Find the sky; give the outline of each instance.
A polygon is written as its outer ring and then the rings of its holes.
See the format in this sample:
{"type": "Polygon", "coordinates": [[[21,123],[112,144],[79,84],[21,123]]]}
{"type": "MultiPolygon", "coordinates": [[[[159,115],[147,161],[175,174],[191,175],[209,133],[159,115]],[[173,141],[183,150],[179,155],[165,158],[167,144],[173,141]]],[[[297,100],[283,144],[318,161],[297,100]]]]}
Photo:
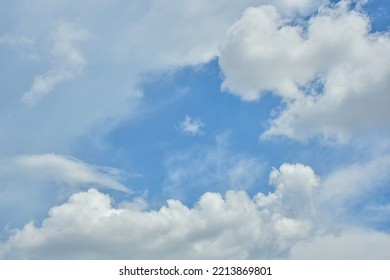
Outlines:
{"type": "Polygon", "coordinates": [[[0,259],[390,259],[390,3],[383,0],[330,1],[324,0],[224,0],[146,1],[70,0],[0,0],[0,199],[0,259]]]}

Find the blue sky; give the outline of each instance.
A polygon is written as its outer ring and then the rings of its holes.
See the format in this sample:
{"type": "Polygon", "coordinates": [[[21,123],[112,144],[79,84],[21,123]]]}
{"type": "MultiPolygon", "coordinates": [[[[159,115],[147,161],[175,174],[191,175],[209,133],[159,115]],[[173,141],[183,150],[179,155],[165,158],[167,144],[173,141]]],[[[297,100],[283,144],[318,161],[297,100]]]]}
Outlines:
{"type": "Polygon", "coordinates": [[[250,0],[232,4],[227,1],[77,1],[22,1],[3,1],[4,7],[0,12],[0,103],[0,258],[5,259],[160,259],[258,259],[341,259],[390,259],[390,147],[389,106],[390,74],[389,5],[386,1],[250,0]]]}

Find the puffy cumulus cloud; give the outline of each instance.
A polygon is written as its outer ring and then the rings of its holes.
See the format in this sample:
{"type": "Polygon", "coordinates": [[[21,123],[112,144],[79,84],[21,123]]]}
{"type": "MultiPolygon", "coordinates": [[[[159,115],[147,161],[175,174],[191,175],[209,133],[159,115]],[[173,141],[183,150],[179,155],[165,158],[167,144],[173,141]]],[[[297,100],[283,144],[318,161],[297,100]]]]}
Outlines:
{"type": "MultiPolygon", "coordinates": [[[[291,195],[305,203],[313,197],[309,193],[314,192],[318,183],[315,175],[309,167],[285,164],[279,169],[272,172],[271,179],[276,185],[276,191],[267,195],[259,194],[252,199],[243,191],[229,191],[223,196],[218,193],[205,193],[192,209],[175,200],[168,200],[167,205],[156,211],[141,211],[136,208],[126,208],[112,207],[112,198],[94,189],[74,194],[64,204],[54,207],[49,211],[49,215],[40,226],[28,223],[21,229],[15,231],[7,242],[0,245],[0,257],[8,259],[41,259],[54,258],[109,259],[113,258],[136,259],[189,259],[286,258],[291,247],[299,241],[304,240],[314,233],[317,227],[311,218],[300,214],[299,209],[283,210],[284,199],[291,195]],[[303,183],[301,190],[296,192],[299,183],[303,183]]],[[[299,208],[301,204],[291,204],[299,208]]]]}
{"type": "Polygon", "coordinates": [[[180,128],[183,133],[193,135],[199,135],[204,133],[202,130],[202,129],[205,125],[204,124],[201,120],[197,119],[193,119],[188,116],[186,116],[184,120],[180,123],[180,128]]]}
{"type": "Polygon", "coordinates": [[[209,146],[195,146],[187,150],[177,152],[169,156],[165,162],[167,173],[164,183],[164,190],[171,196],[176,198],[185,199],[188,193],[195,193],[199,195],[207,190],[210,191],[221,191],[225,189],[244,190],[252,189],[258,185],[263,175],[263,166],[259,159],[244,153],[235,153],[229,150],[229,141],[227,133],[216,136],[216,143],[209,146]]]}
{"type": "Polygon", "coordinates": [[[219,62],[225,77],[222,88],[230,90],[234,94],[238,95],[244,100],[250,101],[259,99],[263,91],[268,90],[275,90],[284,97],[298,97],[300,93],[294,80],[299,80],[303,83],[310,80],[309,70],[299,62],[304,53],[299,49],[303,40],[300,35],[299,28],[288,26],[284,26],[285,22],[274,6],[262,6],[255,8],[248,8],[240,20],[235,23],[229,30],[225,40],[221,43],[219,62]]]}
{"type": "Polygon", "coordinates": [[[264,6],[247,9],[240,20],[230,28],[220,48],[220,65],[225,76],[222,88],[239,96],[244,100],[251,101],[260,99],[262,94],[271,91],[284,99],[286,106],[275,119],[271,120],[269,128],[262,137],[281,135],[300,140],[316,135],[321,135],[330,140],[347,141],[351,135],[365,131],[385,127],[390,118],[387,108],[390,102],[387,92],[390,87],[390,42],[388,33],[370,33],[370,20],[364,13],[349,9],[348,1],[341,1],[336,5],[323,7],[314,15],[304,22],[291,21],[282,15],[272,6],[264,6]]]}
{"type": "Polygon", "coordinates": [[[268,194],[258,193],[251,198],[245,191],[228,191],[224,196],[219,193],[208,192],[202,195],[197,203],[191,209],[178,200],[168,200],[166,205],[157,210],[145,210],[147,206],[145,200],[124,201],[114,206],[113,199],[95,189],[73,194],[65,203],[51,208],[47,216],[41,224],[27,223],[22,228],[11,230],[8,240],[0,244],[0,258],[5,259],[242,259],[278,258],[305,259],[389,259],[389,233],[372,230],[362,227],[358,228],[344,222],[340,223],[337,214],[329,224],[323,222],[320,211],[329,211],[329,207],[325,209],[318,208],[318,198],[322,196],[327,184],[322,183],[309,166],[285,163],[278,169],[272,169],[268,180],[276,189],[268,194]]]}
{"type": "Polygon", "coordinates": [[[124,192],[130,192],[128,188],[118,181],[120,171],[114,168],[102,167],[89,164],[74,158],[53,154],[40,154],[36,155],[24,155],[16,157],[8,161],[4,168],[0,171],[0,175],[5,176],[12,176],[13,174],[17,174],[29,180],[48,181],[61,182],[67,185],[74,186],[93,186],[113,189],[124,192]]]}
{"type": "Polygon", "coordinates": [[[390,259],[390,234],[382,232],[355,230],[350,229],[344,232],[332,235],[320,235],[309,241],[301,242],[291,248],[291,258],[296,259],[327,259],[331,260],[338,259],[386,259],[390,259]]]}
{"type": "Polygon", "coordinates": [[[70,80],[80,75],[86,63],[85,58],[77,48],[76,44],[87,39],[88,33],[86,30],[69,23],[63,23],[58,26],[54,39],[54,45],[51,51],[53,68],[48,71],[44,74],[36,76],[30,90],[23,95],[22,100],[25,104],[34,105],[40,98],[54,90],[57,85],[65,81],[70,80]]]}
{"type": "Polygon", "coordinates": [[[273,200],[280,200],[281,202],[277,204],[283,206],[283,213],[292,217],[299,216],[306,216],[304,215],[313,216],[315,213],[315,207],[313,203],[314,191],[320,186],[320,179],[315,175],[313,170],[309,166],[305,166],[301,164],[297,164],[293,165],[284,163],[278,170],[274,168],[270,175],[269,182],[276,187],[276,191],[271,195],[265,196],[259,193],[258,197],[262,204],[263,205],[267,205],[275,203],[273,200]]]}

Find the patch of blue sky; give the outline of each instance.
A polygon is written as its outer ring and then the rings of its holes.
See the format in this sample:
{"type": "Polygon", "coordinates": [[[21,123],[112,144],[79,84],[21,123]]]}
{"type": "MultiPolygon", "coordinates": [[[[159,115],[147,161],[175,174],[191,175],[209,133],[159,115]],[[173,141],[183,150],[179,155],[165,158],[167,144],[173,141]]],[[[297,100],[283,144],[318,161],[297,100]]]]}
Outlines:
{"type": "Polygon", "coordinates": [[[345,209],[343,215],[346,222],[360,226],[360,227],[369,228],[376,230],[390,232],[390,193],[389,187],[390,183],[389,180],[377,184],[374,190],[366,192],[359,197],[346,202],[344,206],[345,209]]]}
{"type": "Polygon", "coordinates": [[[280,100],[270,95],[265,96],[262,102],[254,103],[243,102],[231,95],[220,92],[221,74],[216,59],[206,65],[198,67],[189,67],[170,74],[159,76],[154,80],[150,80],[141,87],[144,93],[144,105],[146,112],[134,120],[122,123],[108,135],[106,140],[110,145],[121,152],[127,160],[123,161],[122,155],[117,163],[126,168],[135,168],[135,172],[143,175],[136,179],[142,187],[154,189],[158,196],[161,192],[162,184],[166,175],[164,163],[169,156],[196,147],[215,147],[218,135],[228,135],[229,153],[234,154],[238,153],[255,154],[259,155],[259,161],[264,161],[261,157],[262,147],[259,143],[258,137],[271,111],[280,100]],[[204,124],[202,135],[188,135],[180,131],[180,124],[187,116],[201,120],[204,124]]]}
{"type": "Polygon", "coordinates": [[[373,32],[380,32],[389,31],[390,21],[390,5],[389,1],[385,0],[376,0],[374,1],[368,1],[364,8],[370,19],[371,23],[371,27],[373,32]]]}

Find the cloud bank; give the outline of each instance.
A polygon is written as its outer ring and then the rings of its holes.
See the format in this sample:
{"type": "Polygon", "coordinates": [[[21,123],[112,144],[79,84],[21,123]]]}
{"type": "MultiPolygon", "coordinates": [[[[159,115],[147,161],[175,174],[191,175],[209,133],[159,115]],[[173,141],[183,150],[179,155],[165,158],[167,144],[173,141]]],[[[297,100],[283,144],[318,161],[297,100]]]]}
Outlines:
{"type": "Polygon", "coordinates": [[[140,210],[136,208],[128,208],[114,207],[112,198],[94,189],[73,194],[66,202],[51,209],[47,218],[39,225],[30,222],[21,229],[15,230],[9,240],[0,245],[0,257],[8,259],[134,259],[222,259],[335,258],[388,258],[390,234],[361,230],[343,230],[336,233],[330,228],[324,228],[320,221],[321,216],[317,212],[316,202],[321,189],[320,181],[311,168],[300,164],[285,164],[278,169],[274,169],[270,174],[270,182],[276,189],[268,194],[259,193],[251,198],[243,191],[229,191],[225,194],[206,192],[193,207],[189,208],[177,200],[168,200],[167,205],[158,210],[140,210]],[[340,250],[340,244],[347,250],[340,250]]]}
{"type": "Polygon", "coordinates": [[[318,186],[317,178],[309,167],[285,164],[278,170],[274,170],[271,175],[271,182],[277,184],[275,193],[264,195],[260,194],[251,199],[245,192],[228,191],[224,197],[218,193],[205,193],[193,208],[189,208],[176,200],[168,200],[167,205],[156,211],[142,211],[114,208],[110,197],[93,189],[72,195],[66,203],[52,208],[49,212],[49,217],[44,220],[41,226],[36,226],[31,222],[22,229],[16,231],[8,242],[1,246],[0,255],[4,258],[136,258],[190,258],[264,258],[285,256],[292,244],[311,235],[316,226],[306,214],[299,211],[300,204],[295,202],[307,203],[311,198],[313,189],[318,186]],[[305,185],[300,188],[296,185],[305,180],[305,185]],[[296,192],[297,187],[302,191],[296,192]]]}

